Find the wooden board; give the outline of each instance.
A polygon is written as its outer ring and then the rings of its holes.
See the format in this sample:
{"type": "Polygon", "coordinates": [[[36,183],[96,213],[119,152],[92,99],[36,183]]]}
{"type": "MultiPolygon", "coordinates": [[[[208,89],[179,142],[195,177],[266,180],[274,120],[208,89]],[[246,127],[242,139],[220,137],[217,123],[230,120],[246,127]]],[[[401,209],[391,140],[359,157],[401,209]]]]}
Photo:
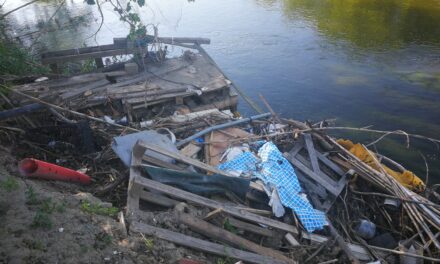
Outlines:
{"type": "MultiPolygon", "coordinates": [[[[214,143],[207,145],[209,146],[210,160],[209,164],[212,166],[216,166],[220,164],[220,159],[226,149],[234,144],[228,141],[228,140],[241,138],[245,138],[249,137],[253,135],[241,129],[237,128],[227,128],[222,130],[212,132],[212,139],[209,141],[217,142],[219,143],[214,143]]],[[[239,144],[241,143],[236,143],[239,144]]]]}
{"type": "Polygon", "coordinates": [[[285,256],[280,252],[273,249],[261,246],[255,243],[214,225],[202,220],[185,213],[179,213],[178,220],[182,223],[188,226],[192,230],[213,239],[225,242],[239,247],[262,255],[271,257],[279,260],[285,263],[296,263],[294,260],[290,259],[285,256]]]}
{"type": "Polygon", "coordinates": [[[159,238],[180,245],[213,254],[227,257],[239,260],[242,260],[250,263],[265,264],[269,263],[280,264],[285,262],[269,257],[260,255],[253,253],[214,243],[203,240],[185,235],[165,229],[152,226],[144,224],[137,222],[133,222],[130,226],[130,233],[141,233],[159,238]]]}

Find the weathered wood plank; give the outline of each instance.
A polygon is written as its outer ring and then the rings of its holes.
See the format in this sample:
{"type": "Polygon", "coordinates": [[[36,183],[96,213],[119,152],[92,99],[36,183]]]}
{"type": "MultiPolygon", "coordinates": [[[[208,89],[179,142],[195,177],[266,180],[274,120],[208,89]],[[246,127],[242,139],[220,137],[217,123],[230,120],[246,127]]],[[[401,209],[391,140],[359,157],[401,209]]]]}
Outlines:
{"type": "Polygon", "coordinates": [[[319,165],[318,158],[317,158],[315,149],[313,143],[312,138],[310,134],[305,133],[303,136],[306,144],[306,148],[309,156],[313,171],[317,174],[319,175],[321,171],[319,165]]]}
{"type": "Polygon", "coordinates": [[[208,165],[198,160],[187,157],[179,153],[172,152],[170,151],[153,144],[145,143],[147,142],[138,141],[137,145],[138,144],[146,149],[153,151],[182,162],[192,165],[196,167],[204,170],[210,172],[227,176],[232,176],[225,172],[218,169],[214,167],[208,165]]]}
{"type": "Polygon", "coordinates": [[[149,192],[142,190],[141,190],[139,194],[140,199],[144,200],[148,202],[152,203],[169,208],[174,206],[180,203],[180,202],[156,193],[149,192]]]}
{"type": "Polygon", "coordinates": [[[301,141],[297,141],[299,142],[295,143],[294,147],[289,151],[289,154],[294,157],[299,153],[304,146],[303,142],[301,141]]]}
{"type": "Polygon", "coordinates": [[[291,246],[296,247],[301,246],[301,244],[291,235],[293,234],[287,233],[286,234],[284,237],[289,243],[291,246]]]}
{"type": "Polygon", "coordinates": [[[319,160],[321,160],[324,164],[330,168],[339,175],[342,176],[345,174],[343,170],[333,162],[326,157],[326,156],[319,152],[316,152],[316,154],[319,160]]]}
{"type": "Polygon", "coordinates": [[[322,178],[321,175],[318,175],[314,172],[305,166],[304,164],[294,157],[290,156],[288,153],[284,153],[284,156],[297,168],[307,175],[320,184],[330,192],[334,195],[337,196],[339,195],[339,190],[337,190],[335,186],[333,186],[332,182],[334,181],[329,181],[322,178]]]}
{"type": "Polygon", "coordinates": [[[206,236],[212,239],[221,241],[232,244],[233,246],[237,246],[265,256],[268,256],[279,260],[285,263],[297,263],[290,259],[285,256],[280,252],[273,249],[264,247],[254,243],[230,232],[216,226],[207,222],[191,216],[191,215],[183,213],[179,213],[178,216],[179,222],[185,224],[192,230],[196,232],[206,236]]]}
{"type": "Polygon", "coordinates": [[[193,156],[197,154],[202,148],[201,146],[191,143],[190,143],[183,148],[180,151],[181,154],[188,157],[193,158],[193,156]]]}
{"type": "Polygon", "coordinates": [[[273,263],[275,264],[286,263],[270,257],[260,255],[253,253],[240,250],[234,248],[192,237],[175,232],[169,230],[148,225],[137,222],[133,222],[130,227],[130,232],[135,232],[142,233],[172,242],[173,243],[209,253],[217,255],[224,256],[252,263],[262,264],[273,263]]]}
{"type": "Polygon", "coordinates": [[[229,222],[229,224],[238,228],[252,233],[257,234],[264,236],[271,237],[275,236],[274,231],[264,228],[261,227],[256,225],[241,221],[231,217],[227,217],[225,220],[229,222]]]}
{"type": "Polygon", "coordinates": [[[121,55],[134,53],[139,52],[137,49],[114,49],[112,50],[98,51],[86,53],[70,55],[58,56],[46,57],[41,60],[42,64],[47,64],[60,63],[70,61],[92,59],[121,55]]]}

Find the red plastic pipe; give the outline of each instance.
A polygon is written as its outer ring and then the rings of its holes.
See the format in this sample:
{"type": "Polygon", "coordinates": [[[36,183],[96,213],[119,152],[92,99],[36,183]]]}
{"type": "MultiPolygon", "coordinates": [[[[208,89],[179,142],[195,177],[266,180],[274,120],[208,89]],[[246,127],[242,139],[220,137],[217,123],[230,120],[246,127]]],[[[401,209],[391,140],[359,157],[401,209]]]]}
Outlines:
{"type": "Polygon", "coordinates": [[[49,180],[69,181],[74,182],[78,182],[84,184],[91,184],[91,177],[87,175],[80,172],[50,163],[35,159],[31,158],[26,158],[19,162],[19,170],[22,175],[27,177],[38,178],[49,180]]]}

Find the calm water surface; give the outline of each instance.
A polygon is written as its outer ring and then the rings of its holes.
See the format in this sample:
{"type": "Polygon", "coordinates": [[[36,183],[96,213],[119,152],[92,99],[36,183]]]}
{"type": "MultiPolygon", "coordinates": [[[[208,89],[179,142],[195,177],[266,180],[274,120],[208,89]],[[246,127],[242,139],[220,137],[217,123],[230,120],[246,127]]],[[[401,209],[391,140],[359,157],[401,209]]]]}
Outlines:
{"type": "MultiPolygon", "coordinates": [[[[209,37],[213,42],[205,48],[230,77],[255,100],[259,102],[258,93],[262,93],[281,115],[298,119],[316,121],[327,118],[335,118],[338,126],[371,126],[376,129],[399,130],[440,138],[440,0],[198,0],[191,2],[180,0],[146,0],[149,7],[140,10],[143,22],[158,24],[161,36],[180,36],[209,37]]],[[[25,8],[10,17],[9,22],[25,29],[14,32],[18,36],[38,28],[50,31],[71,25],[65,29],[43,34],[39,37],[48,49],[60,49],[78,47],[84,43],[91,45],[112,43],[113,37],[126,36],[128,29],[118,19],[109,7],[104,7],[105,18],[104,25],[96,38],[89,38],[97,29],[101,20],[95,6],[87,6],[80,0],[68,0],[49,23],[45,23],[56,10],[52,1],[45,1],[25,8]]],[[[413,140],[411,149],[406,150],[401,139],[394,140],[390,138],[383,141],[379,146],[380,151],[400,161],[423,177],[425,173],[425,165],[417,149],[421,150],[427,157],[430,168],[431,180],[440,181],[439,151],[434,145],[413,140]]],[[[247,115],[255,113],[241,100],[240,111],[247,115]]],[[[378,136],[361,134],[356,138],[366,143],[378,136]]],[[[19,5],[21,1],[13,1],[6,9],[19,5]]],[[[343,134],[352,137],[356,135],[343,134]]]]}

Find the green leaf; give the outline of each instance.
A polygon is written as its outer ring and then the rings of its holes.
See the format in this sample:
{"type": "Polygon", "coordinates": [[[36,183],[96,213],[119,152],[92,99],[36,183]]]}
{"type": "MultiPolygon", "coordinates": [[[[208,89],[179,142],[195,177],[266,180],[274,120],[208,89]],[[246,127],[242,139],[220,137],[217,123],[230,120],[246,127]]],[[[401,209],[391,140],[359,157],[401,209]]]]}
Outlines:
{"type": "Polygon", "coordinates": [[[95,5],[96,4],[95,0],[85,0],[85,2],[89,5],[95,5]]]}
{"type": "Polygon", "coordinates": [[[141,7],[145,5],[145,0],[137,0],[138,5],[141,7]]]}

